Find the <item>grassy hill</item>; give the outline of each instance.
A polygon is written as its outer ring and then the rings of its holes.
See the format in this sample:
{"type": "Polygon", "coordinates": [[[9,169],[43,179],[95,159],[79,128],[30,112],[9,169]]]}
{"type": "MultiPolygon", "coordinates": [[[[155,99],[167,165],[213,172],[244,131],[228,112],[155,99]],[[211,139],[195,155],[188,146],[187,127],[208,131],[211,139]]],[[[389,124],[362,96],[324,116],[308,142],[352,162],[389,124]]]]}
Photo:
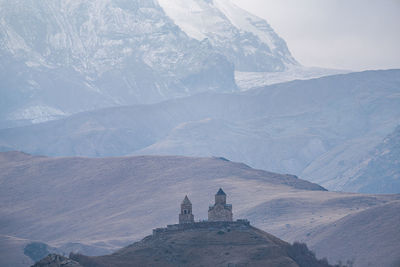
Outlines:
{"type": "Polygon", "coordinates": [[[111,255],[96,257],[89,257],[81,255],[71,255],[71,258],[85,267],[111,267],[134,266],[253,266],[265,266],[276,267],[280,266],[293,267],[299,266],[310,267],[318,267],[331,266],[326,262],[317,260],[311,252],[289,244],[263,231],[248,225],[236,225],[223,223],[214,223],[206,228],[202,227],[182,230],[176,230],[159,233],[147,237],[141,241],[122,249],[111,255]]]}
{"type": "Polygon", "coordinates": [[[348,215],[334,223],[325,226],[319,227],[312,232],[308,238],[307,243],[314,248],[317,255],[329,255],[328,260],[335,262],[342,259],[354,259],[355,266],[386,266],[393,267],[400,266],[400,233],[399,229],[400,215],[400,201],[396,201],[387,204],[381,205],[353,214],[348,215]],[[368,252],[361,255],[354,254],[362,251],[368,252]]]}

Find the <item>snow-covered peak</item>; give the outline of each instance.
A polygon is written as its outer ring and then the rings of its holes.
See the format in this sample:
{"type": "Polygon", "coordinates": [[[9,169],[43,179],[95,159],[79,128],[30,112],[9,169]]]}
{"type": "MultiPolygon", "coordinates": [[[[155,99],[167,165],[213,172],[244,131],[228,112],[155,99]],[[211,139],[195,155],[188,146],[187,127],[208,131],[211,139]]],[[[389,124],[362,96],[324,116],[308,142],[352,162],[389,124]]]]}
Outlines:
{"type": "Polygon", "coordinates": [[[200,41],[207,40],[218,50],[222,53],[235,64],[236,70],[245,71],[279,71],[286,70],[289,65],[296,65],[298,64],[291,55],[284,40],[280,38],[266,21],[236,6],[229,0],[158,0],[165,13],[189,36],[200,41]]]}
{"type": "Polygon", "coordinates": [[[234,79],[234,70],[232,62],[206,42],[201,42],[192,38],[183,32],[165,13],[156,0],[53,0],[49,1],[25,0],[6,1],[0,0],[0,89],[7,100],[0,108],[0,129],[3,123],[8,127],[9,121],[28,120],[34,122],[86,110],[118,105],[153,103],[172,98],[186,96],[205,91],[233,91],[237,89],[234,79]]]}
{"type": "MultiPolygon", "coordinates": [[[[212,1],[198,0],[158,0],[160,4],[166,13],[187,35],[200,41],[208,37],[211,32],[217,33],[221,33],[221,28],[227,21],[221,16],[221,12],[214,7],[212,1]]],[[[229,24],[224,26],[230,26],[229,24]]]]}
{"type": "Polygon", "coordinates": [[[250,32],[259,37],[262,41],[268,45],[271,50],[276,49],[277,45],[274,41],[279,38],[270,26],[266,21],[240,8],[235,5],[229,0],[214,0],[215,5],[229,20],[234,26],[242,31],[250,32]]]}

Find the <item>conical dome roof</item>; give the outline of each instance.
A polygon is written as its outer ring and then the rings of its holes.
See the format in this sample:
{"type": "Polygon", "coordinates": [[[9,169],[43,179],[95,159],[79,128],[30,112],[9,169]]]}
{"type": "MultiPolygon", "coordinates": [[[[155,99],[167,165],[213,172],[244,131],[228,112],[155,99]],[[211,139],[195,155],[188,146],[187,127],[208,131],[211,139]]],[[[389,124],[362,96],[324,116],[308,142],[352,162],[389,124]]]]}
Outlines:
{"type": "Polygon", "coordinates": [[[216,195],[226,195],[224,191],[223,192],[222,188],[220,188],[216,195]]]}
{"type": "Polygon", "coordinates": [[[191,205],[192,204],[187,196],[188,195],[186,195],[182,203],[183,204],[187,205],[190,204],[191,205]]]}

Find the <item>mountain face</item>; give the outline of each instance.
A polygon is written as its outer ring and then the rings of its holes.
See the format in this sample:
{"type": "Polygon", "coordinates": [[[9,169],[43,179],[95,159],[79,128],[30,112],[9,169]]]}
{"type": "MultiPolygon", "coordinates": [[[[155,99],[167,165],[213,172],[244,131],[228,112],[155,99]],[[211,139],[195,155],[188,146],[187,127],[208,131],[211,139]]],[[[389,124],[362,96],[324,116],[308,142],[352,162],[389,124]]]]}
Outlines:
{"type": "MultiPolygon", "coordinates": [[[[65,156],[115,156],[139,154],[202,156],[220,156],[255,167],[280,173],[292,173],[323,185],[329,189],[340,190],[351,190],[355,187],[346,188],[346,181],[341,180],[343,173],[357,165],[390,133],[400,124],[400,100],[399,96],[400,80],[400,70],[372,71],[327,77],[305,81],[294,81],[239,93],[206,93],[151,105],[141,105],[112,108],[77,114],[65,119],[25,127],[0,130],[0,147],[4,150],[20,150],[35,154],[65,156]]],[[[392,192],[390,187],[379,192],[392,192]]]]}
{"type": "Polygon", "coordinates": [[[400,202],[397,201],[386,204],[377,206],[363,211],[348,215],[334,223],[313,229],[304,241],[313,248],[317,255],[328,255],[329,262],[337,262],[343,259],[353,259],[355,266],[399,266],[400,262],[399,248],[400,232],[398,228],[400,217],[400,202]],[[357,257],[353,256],[357,253],[357,257]]]}
{"type": "Polygon", "coordinates": [[[159,0],[160,4],[170,18],[189,36],[200,41],[207,40],[220,53],[226,56],[235,66],[235,70],[247,72],[274,72],[286,70],[290,66],[299,65],[291,55],[284,40],[277,35],[266,21],[251,14],[237,7],[229,0],[159,0]]]}
{"type": "MultiPolygon", "coordinates": [[[[101,255],[108,254],[150,234],[153,229],[178,222],[179,206],[184,196],[188,195],[193,205],[193,212],[196,221],[206,218],[209,205],[220,186],[226,191],[228,203],[232,203],[234,219],[245,218],[257,227],[287,241],[323,242],[324,235],[312,234],[320,227],[329,226],[348,215],[364,211],[400,200],[400,195],[369,195],[328,192],[318,185],[302,180],[290,175],[283,175],[252,169],[244,164],[231,162],[221,158],[193,158],[173,156],[141,156],[114,158],[53,158],[29,155],[17,152],[0,153],[0,235],[11,236],[15,240],[24,240],[24,244],[43,242],[67,255],[71,252],[89,255],[101,255]],[[309,239],[311,232],[313,240],[309,239]]],[[[349,258],[349,253],[332,255],[337,249],[325,250],[317,255],[321,258],[331,255],[344,261],[355,259],[370,252],[365,247],[361,247],[349,258]]],[[[375,231],[392,238],[379,239],[377,234],[374,242],[383,248],[397,239],[396,235],[384,234],[393,232],[393,225],[383,225],[375,231]]],[[[6,242],[0,249],[0,266],[5,265],[3,259],[10,260],[8,244],[16,248],[12,242],[6,242]]],[[[15,251],[12,258],[17,262],[25,258],[24,251],[15,251]]],[[[375,218],[379,218],[379,209],[376,210],[375,218]]],[[[354,236],[359,241],[363,236],[354,236]]],[[[317,250],[315,246],[310,246],[312,250],[317,250]]],[[[348,230],[359,225],[352,225],[348,230]]]]}
{"type": "Polygon", "coordinates": [[[380,193],[396,193],[400,192],[400,126],[399,126],[378,145],[368,154],[360,164],[348,170],[345,174],[348,179],[348,181],[345,186],[351,190],[360,192],[369,193],[373,192],[380,193]]]}
{"type": "Polygon", "coordinates": [[[141,103],[150,103],[173,97],[183,96],[206,90],[236,90],[233,74],[234,67],[224,56],[213,50],[208,43],[194,40],[181,31],[165,14],[156,1],[133,1],[105,0],[93,2],[81,1],[35,1],[1,1],[0,48],[2,77],[0,86],[6,98],[1,113],[10,116],[2,119],[21,120],[42,119],[100,107],[141,103]]]}
{"type": "Polygon", "coordinates": [[[218,1],[212,2],[203,0],[183,1],[167,0],[155,1],[132,0],[68,1],[26,0],[10,1],[0,0],[0,88],[1,92],[0,127],[7,127],[56,119],[77,112],[103,107],[133,104],[153,103],[172,98],[186,96],[205,91],[235,91],[234,70],[262,71],[282,71],[288,66],[297,64],[290,54],[284,41],[276,35],[266,22],[234,6],[228,1],[218,1]],[[187,24],[188,17],[193,24],[187,24]]]}

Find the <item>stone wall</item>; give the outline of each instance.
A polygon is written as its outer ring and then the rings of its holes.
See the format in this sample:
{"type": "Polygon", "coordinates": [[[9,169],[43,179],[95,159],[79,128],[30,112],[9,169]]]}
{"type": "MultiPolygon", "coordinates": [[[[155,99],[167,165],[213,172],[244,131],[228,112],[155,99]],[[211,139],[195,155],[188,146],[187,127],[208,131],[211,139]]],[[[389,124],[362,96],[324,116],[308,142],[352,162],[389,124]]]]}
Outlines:
{"type": "Polygon", "coordinates": [[[179,224],[184,224],[193,223],[194,221],[194,215],[192,214],[179,214],[179,224]]]}
{"type": "Polygon", "coordinates": [[[161,228],[153,229],[153,235],[157,235],[162,233],[180,231],[195,229],[219,229],[223,228],[234,229],[246,229],[251,226],[249,221],[244,219],[239,219],[241,220],[231,221],[222,221],[210,222],[210,221],[190,223],[184,224],[179,224],[169,225],[165,228],[161,228]]]}
{"type": "Polygon", "coordinates": [[[219,194],[215,195],[215,204],[220,204],[225,205],[226,203],[226,195],[217,195],[219,194]]]}

